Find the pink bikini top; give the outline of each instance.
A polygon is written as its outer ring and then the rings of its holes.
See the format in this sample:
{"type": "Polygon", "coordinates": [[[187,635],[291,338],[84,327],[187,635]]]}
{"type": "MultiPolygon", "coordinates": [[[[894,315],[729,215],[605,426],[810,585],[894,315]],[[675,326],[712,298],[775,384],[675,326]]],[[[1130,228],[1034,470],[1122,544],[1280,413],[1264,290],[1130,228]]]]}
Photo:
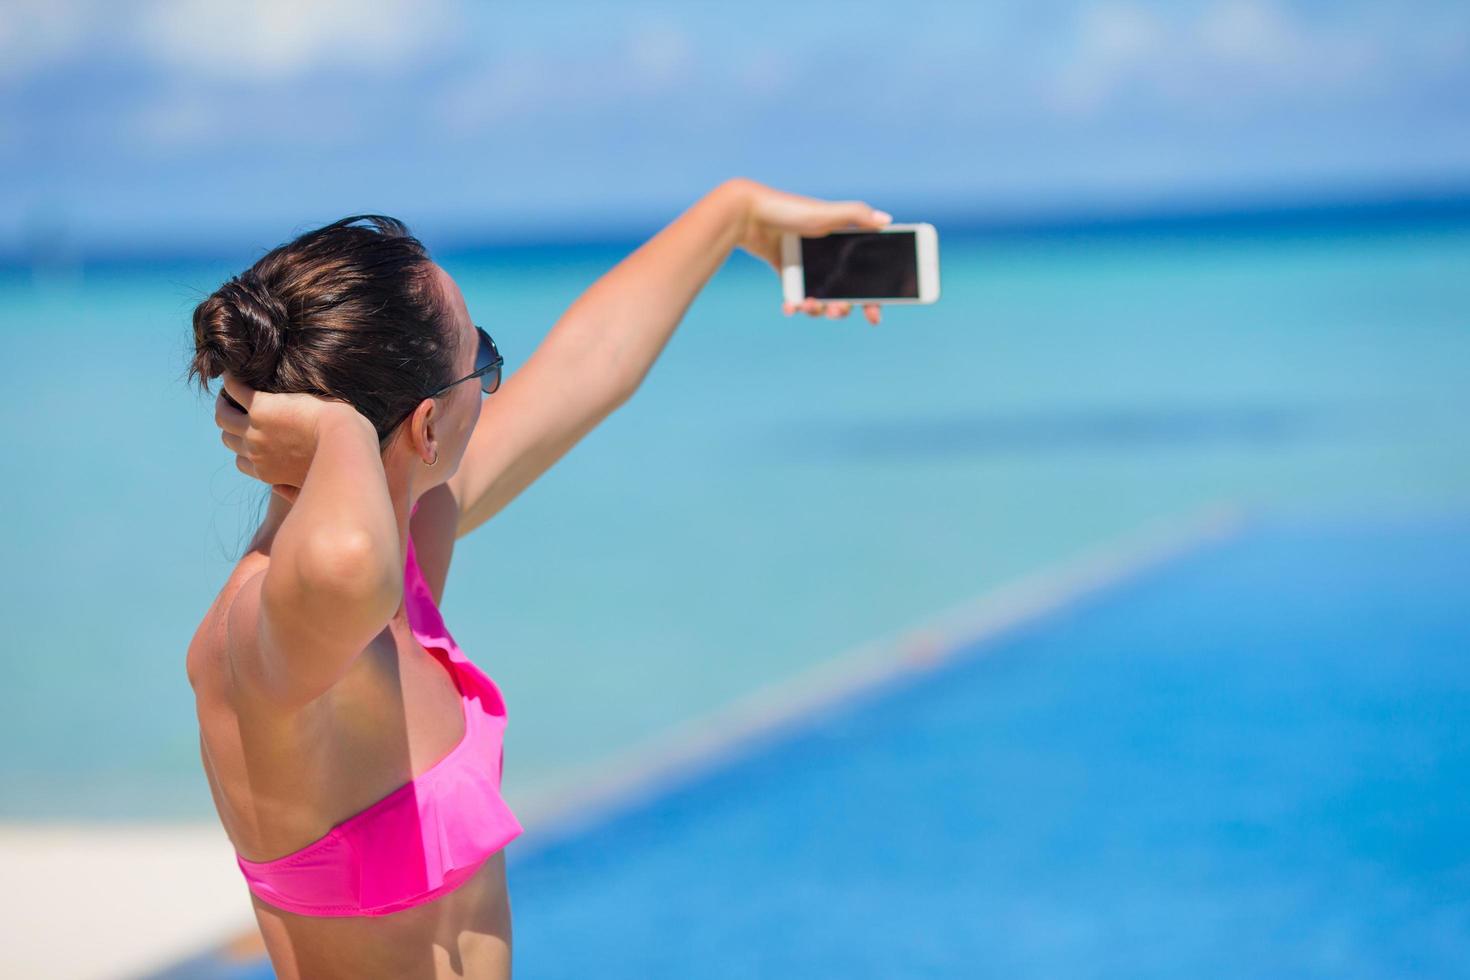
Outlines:
{"type": "Polygon", "coordinates": [[[405,603],[412,634],[449,670],[460,694],[465,736],[451,751],[420,775],[339,824],[322,837],[295,852],[270,861],[254,862],[236,856],[251,891],[264,902],[288,911],[311,916],[379,916],[415,906],[447,893],[468,879],[490,855],[521,834],[523,828],[500,794],[506,712],[500,691],[489,676],[467,659],[448,631],[419,569],[410,535],[405,570],[405,603]]]}

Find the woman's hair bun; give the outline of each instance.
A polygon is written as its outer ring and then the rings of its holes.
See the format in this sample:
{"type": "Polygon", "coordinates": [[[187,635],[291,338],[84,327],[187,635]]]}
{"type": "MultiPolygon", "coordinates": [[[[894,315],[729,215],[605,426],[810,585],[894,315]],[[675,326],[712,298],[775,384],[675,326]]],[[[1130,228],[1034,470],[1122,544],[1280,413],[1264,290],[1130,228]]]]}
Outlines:
{"type": "Polygon", "coordinates": [[[253,387],[260,388],[274,376],[286,345],[289,317],[286,307],[255,275],[249,271],[232,277],[194,310],[193,321],[196,352],[201,361],[196,368],[203,378],[214,378],[227,371],[253,387]]]}
{"type": "Polygon", "coordinates": [[[307,393],[348,402],[373,423],[382,445],[426,396],[453,381],[460,339],[427,251],[402,222],[386,215],[353,215],[305,233],[273,249],[214,291],[193,312],[193,348],[186,377],[197,378],[202,389],[226,371],[258,392],[307,393]]]}

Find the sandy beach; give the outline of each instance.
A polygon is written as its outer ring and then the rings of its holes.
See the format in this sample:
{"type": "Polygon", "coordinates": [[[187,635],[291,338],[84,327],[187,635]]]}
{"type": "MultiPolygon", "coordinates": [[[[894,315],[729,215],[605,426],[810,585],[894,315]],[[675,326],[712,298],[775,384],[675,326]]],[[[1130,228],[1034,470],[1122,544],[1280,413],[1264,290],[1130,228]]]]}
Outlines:
{"type": "Polygon", "coordinates": [[[0,860],[6,868],[5,935],[0,973],[8,977],[45,977],[54,980],[115,980],[163,968],[185,956],[226,941],[254,927],[245,885],[233,862],[233,851],[221,827],[208,823],[93,824],[79,823],[38,824],[0,823],[0,860]]]}

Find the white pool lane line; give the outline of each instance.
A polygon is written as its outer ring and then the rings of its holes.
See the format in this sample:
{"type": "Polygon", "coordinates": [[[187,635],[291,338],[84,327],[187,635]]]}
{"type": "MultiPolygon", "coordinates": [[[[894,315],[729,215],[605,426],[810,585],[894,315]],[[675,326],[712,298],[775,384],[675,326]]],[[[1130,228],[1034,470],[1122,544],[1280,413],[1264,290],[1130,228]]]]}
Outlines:
{"type": "MultiPolygon", "coordinates": [[[[979,644],[1237,531],[1245,519],[1238,507],[1216,506],[1153,524],[1117,542],[1019,580],[940,613],[911,628],[881,637],[737,700],[713,713],[666,730],[607,761],[568,772],[558,783],[566,788],[522,796],[514,805],[526,832],[514,845],[510,860],[601,820],[796,724],[813,712],[951,662],[979,644]]],[[[0,905],[0,977],[45,977],[49,980],[119,980],[144,976],[255,931],[245,884],[235,865],[233,849],[218,823],[0,823],[0,861],[8,885],[0,905]]]]}

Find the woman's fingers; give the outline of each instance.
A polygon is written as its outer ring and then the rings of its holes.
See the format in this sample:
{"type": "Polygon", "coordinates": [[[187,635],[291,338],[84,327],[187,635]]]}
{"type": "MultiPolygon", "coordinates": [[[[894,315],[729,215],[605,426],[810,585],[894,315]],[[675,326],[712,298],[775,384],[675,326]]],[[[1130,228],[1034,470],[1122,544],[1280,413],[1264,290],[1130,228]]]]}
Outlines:
{"type": "MultiPolygon", "coordinates": [[[[830,319],[839,319],[850,315],[854,305],[852,301],[838,300],[824,302],[808,296],[802,302],[783,301],[782,310],[788,316],[798,312],[804,312],[813,318],[825,316],[830,319]]],[[[881,318],[881,305],[876,303],[867,303],[862,305],[865,317],[870,324],[877,325],[881,318]]]]}
{"type": "Polygon", "coordinates": [[[217,396],[215,406],[215,422],[224,431],[238,435],[243,434],[249,425],[249,417],[243,412],[230,403],[222,388],[217,396]]]}
{"type": "Polygon", "coordinates": [[[783,301],[782,308],[785,315],[791,315],[797,312],[804,312],[811,316],[821,316],[823,309],[823,305],[821,301],[809,297],[800,302],[783,301]]]}
{"type": "Polygon", "coordinates": [[[255,392],[252,388],[234,378],[229,372],[225,370],[221,375],[222,384],[221,393],[227,402],[232,402],[237,411],[248,414],[255,392]]]}
{"type": "Polygon", "coordinates": [[[893,222],[891,215],[876,209],[861,201],[840,201],[836,202],[817,202],[820,208],[819,212],[812,220],[812,231],[819,236],[851,226],[862,228],[881,228],[893,222]]]}

